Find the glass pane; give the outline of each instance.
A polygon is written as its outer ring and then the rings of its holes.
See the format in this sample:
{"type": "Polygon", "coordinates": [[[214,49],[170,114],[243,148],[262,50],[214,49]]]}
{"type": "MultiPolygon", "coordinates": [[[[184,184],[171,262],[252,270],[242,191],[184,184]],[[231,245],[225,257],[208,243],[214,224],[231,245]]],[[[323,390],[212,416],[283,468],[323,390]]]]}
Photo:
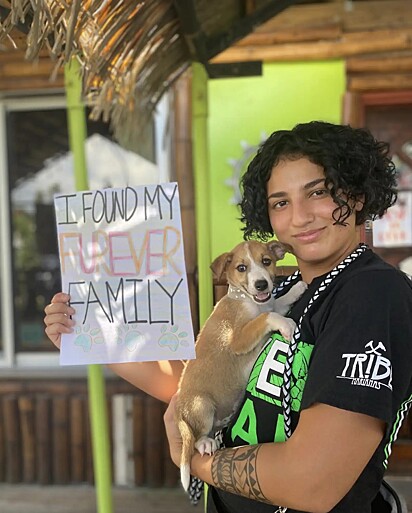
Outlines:
{"type": "Polygon", "coordinates": [[[16,350],[52,350],[52,345],[47,340],[44,333],[43,314],[44,306],[60,288],[60,275],[57,251],[57,241],[52,200],[54,192],[58,190],[59,184],[47,179],[44,169],[45,159],[68,151],[68,144],[66,114],[65,109],[55,110],[9,112],[7,116],[8,162],[11,204],[13,252],[13,271],[15,318],[15,334],[16,350]]]}
{"type": "MultiPolygon", "coordinates": [[[[53,199],[53,195],[66,187],[74,188],[71,168],[64,154],[69,151],[66,113],[65,109],[51,110],[9,111],[7,116],[8,160],[11,206],[14,299],[15,315],[15,335],[16,351],[50,351],[54,350],[44,333],[43,310],[52,297],[61,287],[53,199]]],[[[88,135],[98,133],[111,140],[109,129],[106,123],[88,121],[88,135]]]]}

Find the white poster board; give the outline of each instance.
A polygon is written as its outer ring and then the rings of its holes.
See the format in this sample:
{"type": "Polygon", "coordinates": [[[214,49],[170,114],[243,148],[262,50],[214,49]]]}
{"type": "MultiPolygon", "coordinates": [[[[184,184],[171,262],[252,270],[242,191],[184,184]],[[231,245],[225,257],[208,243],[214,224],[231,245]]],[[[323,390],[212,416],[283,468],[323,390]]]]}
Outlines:
{"type": "Polygon", "coordinates": [[[397,202],[391,207],[388,210],[382,218],[373,222],[373,245],[376,247],[403,247],[412,245],[412,191],[399,191],[397,202]]]}
{"type": "Polygon", "coordinates": [[[63,290],[71,295],[70,305],[76,310],[74,332],[70,334],[63,334],[60,361],[61,365],[167,360],[176,359],[191,359],[195,357],[193,334],[184,257],[178,189],[176,183],[107,189],[55,195],[55,206],[63,290]]]}

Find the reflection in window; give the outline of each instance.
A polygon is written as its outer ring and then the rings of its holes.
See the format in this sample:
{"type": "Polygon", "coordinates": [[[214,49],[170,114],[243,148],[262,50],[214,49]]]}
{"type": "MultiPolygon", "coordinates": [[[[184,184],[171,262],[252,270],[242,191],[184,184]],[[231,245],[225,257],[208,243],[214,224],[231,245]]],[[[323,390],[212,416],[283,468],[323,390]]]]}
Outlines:
{"type": "MultiPolygon", "coordinates": [[[[9,111],[7,115],[8,164],[11,204],[11,216],[13,247],[13,272],[15,323],[15,343],[16,351],[54,350],[44,333],[43,312],[45,306],[61,287],[53,197],[57,192],[68,192],[67,187],[74,191],[74,180],[68,158],[63,156],[69,151],[66,113],[65,109],[45,110],[9,111]]],[[[145,146],[132,149],[152,161],[154,156],[153,125],[148,130],[148,136],[142,138],[145,146]]],[[[88,136],[101,133],[106,139],[111,139],[108,124],[88,121],[88,136]]],[[[106,181],[102,183],[96,182],[90,184],[91,188],[100,188],[114,185],[106,181]]]]}

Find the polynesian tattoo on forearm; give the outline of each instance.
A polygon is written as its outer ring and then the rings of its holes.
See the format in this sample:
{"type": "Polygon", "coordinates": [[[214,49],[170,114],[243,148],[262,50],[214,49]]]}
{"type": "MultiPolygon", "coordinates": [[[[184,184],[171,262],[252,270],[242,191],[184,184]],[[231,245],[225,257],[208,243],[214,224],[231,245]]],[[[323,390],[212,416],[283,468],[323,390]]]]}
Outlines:
{"type": "Polygon", "coordinates": [[[212,462],[211,469],[213,485],[225,491],[239,495],[262,502],[271,503],[263,493],[260,486],[256,470],[256,466],[257,456],[261,446],[255,446],[220,450],[215,453],[212,462]]]}

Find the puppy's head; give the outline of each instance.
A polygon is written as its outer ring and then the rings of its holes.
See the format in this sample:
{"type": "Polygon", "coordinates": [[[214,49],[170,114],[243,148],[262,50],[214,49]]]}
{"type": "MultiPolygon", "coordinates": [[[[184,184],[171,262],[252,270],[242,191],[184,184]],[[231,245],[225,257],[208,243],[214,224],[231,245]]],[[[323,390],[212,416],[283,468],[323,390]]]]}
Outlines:
{"type": "Polygon", "coordinates": [[[276,262],[283,257],[288,250],[286,246],[276,241],[272,241],[265,243],[255,241],[250,241],[241,243],[230,252],[221,255],[215,259],[211,266],[212,271],[218,280],[225,278],[228,283],[234,287],[240,289],[250,298],[255,302],[260,304],[268,302],[271,298],[271,294],[276,273],[276,262]]]}

